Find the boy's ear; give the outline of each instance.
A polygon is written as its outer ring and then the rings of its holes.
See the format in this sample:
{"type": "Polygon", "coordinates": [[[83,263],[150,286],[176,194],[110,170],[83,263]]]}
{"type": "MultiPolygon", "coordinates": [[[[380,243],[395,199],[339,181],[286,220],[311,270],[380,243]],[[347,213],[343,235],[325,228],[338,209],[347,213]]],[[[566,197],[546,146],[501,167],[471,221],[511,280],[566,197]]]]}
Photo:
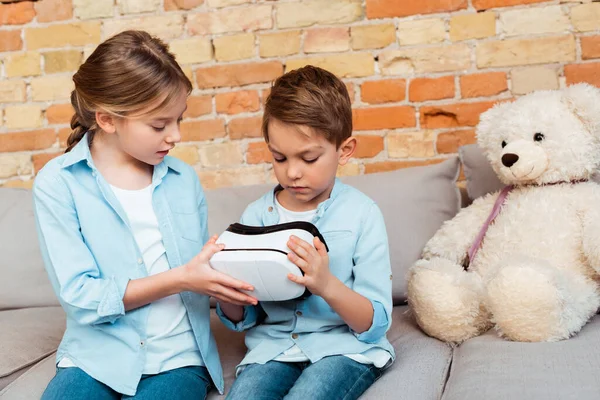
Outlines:
{"type": "Polygon", "coordinates": [[[99,128],[103,131],[110,134],[115,133],[116,129],[115,122],[115,117],[107,112],[101,111],[97,111],[95,115],[96,122],[99,128]]]}
{"type": "Polygon", "coordinates": [[[339,159],[338,163],[343,166],[348,162],[354,153],[356,149],[357,145],[357,141],[355,137],[351,137],[342,142],[338,150],[339,154],[339,159]]]}

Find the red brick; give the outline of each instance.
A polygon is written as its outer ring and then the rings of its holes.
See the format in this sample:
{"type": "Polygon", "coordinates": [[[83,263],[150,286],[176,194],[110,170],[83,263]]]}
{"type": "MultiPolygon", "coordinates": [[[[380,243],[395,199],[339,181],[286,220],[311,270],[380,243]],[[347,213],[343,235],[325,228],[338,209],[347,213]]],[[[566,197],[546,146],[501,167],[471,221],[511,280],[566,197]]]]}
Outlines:
{"type": "Polygon", "coordinates": [[[71,119],[74,114],[74,110],[70,103],[65,104],[51,105],[46,111],[46,117],[49,124],[65,124],[70,123],[71,119]]]}
{"type": "Polygon", "coordinates": [[[220,87],[234,87],[258,83],[270,82],[283,74],[283,64],[278,61],[271,61],[269,62],[222,65],[196,69],[196,75],[198,88],[202,89],[220,87]]]}
{"type": "Polygon", "coordinates": [[[27,23],[33,20],[36,14],[34,7],[34,3],[31,1],[25,1],[21,2],[5,4],[0,3],[0,26],[5,25],[18,25],[27,23]]]}
{"type": "Polygon", "coordinates": [[[33,150],[42,150],[51,147],[56,141],[57,136],[54,129],[43,129],[40,130],[0,134],[0,148],[4,152],[11,152],[33,150]]]}
{"type": "Polygon", "coordinates": [[[411,102],[420,102],[430,100],[436,100],[450,98],[454,98],[455,94],[455,87],[454,76],[446,76],[438,78],[419,78],[411,80],[409,87],[409,98],[411,102]]]}
{"type": "Polygon", "coordinates": [[[246,158],[247,163],[249,164],[272,163],[272,155],[264,141],[259,142],[255,142],[249,143],[246,158]]]}
{"type": "Polygon", "coordinates": [[[415,167],[431,165],[439,163],[445,161],[445,159],[430,159],[426,160],[402,161],[387,161],[371,163],[365,164],[365,174],[375,173],[380,172],[386,172],[395,170],[399,169],[415,167]]]}
{"type": "Polygon", "coordinates": [[[259,91],[237,91],[235,92],[216,94],[216,105],[217,113],[237,114],[244,112],[254,112],[260,109],[259,91]]]}
{"type": "Polygon", "coordinates": [[[346,87],[351,101],[353,104],[355,101],[355,95],[354,84],[350,82],[345,82],[346,87]]]}
{"type": "Polygon", "coordinates": [[[239,118],[230,120],[227,127],[230,139],[255,138],[262,137],[262,117],[250,117],[246,118],[239,118]]]}
{"type": "Polygon", "coordinates": [[[46,163],[55,158],[65,153],[61,152],[54,152],[52,153],[46,153],[34,154],[32,157],[33,164],[34,168],[34,172],[37,174],[45,165],[46,163]]]}
{"type": "Polygon", "coordinates": [[[35,10],[37,14],[37,22],[47,22],[65,20],[71,19],[73,16],[73,11],[72,0],[44,0],[35,2],[35,10]]]}
{"type": "Polygon", "coordinates": [[[360,158],[370,158],[374,157],[382,151],[384,150],[384,141],[383,137],[379,136],[371,135],[356,135],[355,137],[357,140],[357,147],[353,157],[360,158]]]}
{"type": "Polygon", "coordinates": [[[212,113],[212,96],[207,95],[205,96],[192,96],[188,97],[187,102],[187,109],[183,116],[185,118],[193,118],[212,113]]]}
{"type": "Polygon", "coordinates": [[[426,129],[432,129],[456,127],[469,126],[475,126],[479,121],[479,115],[492,107],[496,102],[490,101],[488,102],[464,103],[434,106],[425,106],[420,108],[420,114],[421,128],[426,129]]]}
{"type": "Polygon", "coordinates": [[[408,106],[398,106],[394,107],[362,108],[353,110],[353,122],[354,130],[375,130],[401,128],[416,127],[416,122],[415,111],[414,107],[408,106]]]}
{"type": "Polygon", "coordinates": [[[225,128],[224,121],[220,119],[216,119],[212,120],[192,121],[185,121],[181,123],[181,129],[182,141],[186,142],[190,141],[194,142],[199,141],[204,141],[224,137],[225,135],[225,128]]]}
{"type": "Polygon", "coordinates": [[[391,80],[368,81],[361,84],[361,100],[366,103],[373,104],[377,104],[393,102],[399,102],[405,100],[406,94],[406,81],[403,79],[395,79],[391,80]]]}
{"type": "Polygon", "coordinates": [[[271,91],[271,89],[269,88],[261,91],[261,104],[264,106],[271,91]]]}
{"type": "Polygon", "coordinates": [[[366,5],[366,11],[368,19],[396,17],[402,17],[420,14],[427,14],[460,10],[468,8],[468,0],[367,0],[366,5]]]}
{"type": "Polygon", "coordinates": [[[587,60],[589,59],[600,58],[600,36],[591,36],[589,37],[581,37],[582,59],[587,60]]]}
{"type": "Polygon", "coordinates": [[[508,90],[507,79],[506,73],[502,72],[493,72],[489,73],[484,73],[461,76],[460,79],[461,95],[463,98],[482,97],[496,95],[508,90]]]}
{"type": "Polygon", "coordinates": [[[518,5],[531,4],[544,2],[548,2],[550,0],[472,0],[472,4],[475,9],[479,11],[499,7],[508,7],[518,5]]]}
{"type": "Polygon", "coordinates": [[[468,144],[472,144],[476,142],[475,130],[469,129],[470,130],[465,130],[446,132],[440,133],[437,138],[436,146],[438,154],[457,153],[459,148],[460,147],[468,144]]]}
{"type": "Polygon", "coordinates": [[[68,128],[65,128],[59,129],[58,134],[59,144],[60,148],[66,148],[67,146],[67,141],[72,132],[72,130],[69,126],[68,128]]]}
{"type": "Polygon", "coordinates": [[[204,0],[164,0],[164,8],[166,11],[185,10],[190,10],[199,6],[203,4],[204,0]]]}
{"type": "Polygon", "coordinates": [[[600,87],[600,63],[589,63],[587,64],[576,64],[566,65],[564,69],[564,73],[566,78],[566,82],[568,85],[585,82],[600,87]]]}
{"type": "Polygon", "coordinates": [[[0,52],[15,51],[22,50],[23,44],[21,37],[21,30],[5,30],[0,32],[0,52]]]}

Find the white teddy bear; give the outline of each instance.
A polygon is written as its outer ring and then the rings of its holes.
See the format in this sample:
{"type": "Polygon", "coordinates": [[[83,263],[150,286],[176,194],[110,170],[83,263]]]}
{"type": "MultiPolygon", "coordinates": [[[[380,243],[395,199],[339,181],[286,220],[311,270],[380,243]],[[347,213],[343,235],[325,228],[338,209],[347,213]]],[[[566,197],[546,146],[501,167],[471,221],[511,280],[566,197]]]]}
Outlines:
{"type": "Polygon", "coordinates": [[[418,323],[426,333],[444,341],[458,343],[480,334],[494,326],[502,337],[517,341],[558,341],[575,335],[597,311],[600,304],[600,185],[589,181],[592,174],[600,165],[600,90],[587,84],[578,84],[562,90],[536,92],[522,97],[513,102],[501,103],[484,113],[477,128],[477,140],[501,180],[509,186],[504,190],[476,200],[451,220],[445,223],[425,247],[421,258],[409,272],[408,299],[418,323]]]}

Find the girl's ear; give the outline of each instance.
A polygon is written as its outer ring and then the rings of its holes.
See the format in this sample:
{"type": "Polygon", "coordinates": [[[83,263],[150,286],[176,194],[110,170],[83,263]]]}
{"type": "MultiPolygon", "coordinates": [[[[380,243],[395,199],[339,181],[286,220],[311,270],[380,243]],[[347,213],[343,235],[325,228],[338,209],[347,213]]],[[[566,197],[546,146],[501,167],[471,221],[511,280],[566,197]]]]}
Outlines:
{"type": "Polygon", "coordinates": [[[115,120],[114,116],[106,112],[102,111],[97,111],[95,114],[96,123],[100,129],[105,132],[111,134],[116,132],[115,120]]]}
{"type": "Polygon", "coordinates": [[[351,137],[342,142],[338,150],[339,154],[339,162],[338,160],[339,165],[346,165],[354,153],[356,149],[357,145],[357,141],[355,137],[351,137]]]}

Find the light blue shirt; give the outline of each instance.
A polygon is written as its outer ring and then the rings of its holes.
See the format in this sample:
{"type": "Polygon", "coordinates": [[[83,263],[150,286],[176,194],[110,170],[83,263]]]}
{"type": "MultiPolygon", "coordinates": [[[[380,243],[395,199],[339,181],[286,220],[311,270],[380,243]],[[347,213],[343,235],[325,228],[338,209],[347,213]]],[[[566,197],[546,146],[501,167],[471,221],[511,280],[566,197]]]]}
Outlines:
{"type": "MultiPolygon", "coordinates": [[[[146,362],[146,327],[149,311],[148,305],[125,313],[123,298],[129,280],[142,278],[148,275],[142,256],[129,226],[126,214],[107,183],[94,166],[86,136],[70,152],[52,160],[38,173],[33,191],[37,227],[42,256],[54,290],[67,314],[67,328],[57,353],[57,363],[65,356],[89,375],[120,393],[131,396],[135,394],[146,362]]],[[[208,238],[207,227],[207,208],[203,190],[193,169],[175,158],[167,157],[155,167],[152,178],[152,201],[170,268],[179,267],[197,255],[208,238]]],[[[189,318],[199,352],[218,390],[223,391],[223,376],[216,344],[210,330],[210,309],[208,296],[183,291],[181,297],[189,318]]]]}
{"type": "MultiPolygon", "coordinates": [[[[336,179],[330,198],[319,204],[313,222],[322,234],[329,248],[329,267],[332,273],[347,286],[371,301],[374,312],[372,324],[369,330],[359,334],[353,331],[333,309],[319,296],[313,295],[302,301],[272,302],[262,302],[257,306],[244,307],[244,319],[234,325],[218,307],[217,314],[228,328],[238,331],[248,330],[245,339],[248,352],[240,365],[256,363],[266,363],[296,344],[313,364],[326,356],[363,353],[371,349],[384,349],[394,358],[394,351],[385,335],[392,322],[392,291],[391,270],[387,235],[383,217],[377,205],[364,194],[336,179]]],[[[277,224],[280,218],[275,205],[275,189],[248,206],[241,219],[241,223],[254,226],[265,226],[277,224]]]]}

